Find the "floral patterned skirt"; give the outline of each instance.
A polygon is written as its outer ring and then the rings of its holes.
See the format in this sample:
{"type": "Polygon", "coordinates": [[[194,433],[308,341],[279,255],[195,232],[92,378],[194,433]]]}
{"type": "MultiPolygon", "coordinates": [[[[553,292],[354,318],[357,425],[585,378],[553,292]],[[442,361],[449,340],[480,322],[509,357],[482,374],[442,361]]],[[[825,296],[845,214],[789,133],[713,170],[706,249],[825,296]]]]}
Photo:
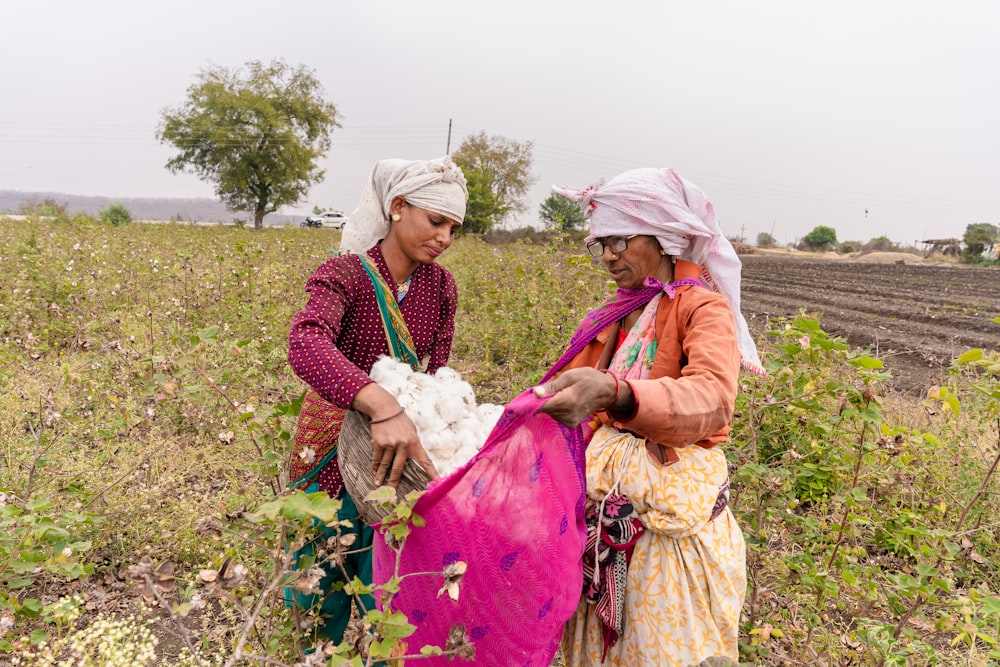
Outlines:
{"type": "Polygon", "coordinates": [[[604,425],[595,433],[587,451],[587,490],[590,501],[596,503],[613,491],[630,497],[647,531],[636,544],[626,578],[623,633],[603,660],[602,627],[592,605],[583,600],[565,628],[562,647],[567,667],[610,665],[686,667],[715,656],[737,660],[739,620],[746,589],[746,556],[743,535],[729,507],[712,519],[714,506],[729,479],[725,455],[718,447],[710,449],[692,446],[676,450],[680,460],[664,467],[646,452],[643,440],[604,425]]]}

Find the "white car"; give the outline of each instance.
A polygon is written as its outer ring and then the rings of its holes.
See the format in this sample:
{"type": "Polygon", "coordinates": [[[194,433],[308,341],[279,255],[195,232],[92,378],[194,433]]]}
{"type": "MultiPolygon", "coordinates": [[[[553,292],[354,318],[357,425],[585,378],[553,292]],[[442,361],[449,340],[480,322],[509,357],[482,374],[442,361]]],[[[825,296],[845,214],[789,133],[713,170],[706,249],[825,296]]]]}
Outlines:
{"type": "Polygon", "coordinates": [[[347,222],[347,218],[342,211],[328,211],[308,217],[299,225],[305,227],[330,227],[336,229],[342,229],[347,222]]]}

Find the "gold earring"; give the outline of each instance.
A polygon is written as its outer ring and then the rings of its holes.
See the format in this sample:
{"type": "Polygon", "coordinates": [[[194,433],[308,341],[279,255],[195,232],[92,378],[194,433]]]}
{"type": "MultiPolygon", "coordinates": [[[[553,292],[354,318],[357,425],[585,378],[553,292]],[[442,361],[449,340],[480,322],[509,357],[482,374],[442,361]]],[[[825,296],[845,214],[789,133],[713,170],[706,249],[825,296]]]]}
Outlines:
{"type": "Polygon", "coordinates": [[[394,213],[391,217],[392,221],[397,222],[401,219],[401,217],[398,213],[394,213]]]}

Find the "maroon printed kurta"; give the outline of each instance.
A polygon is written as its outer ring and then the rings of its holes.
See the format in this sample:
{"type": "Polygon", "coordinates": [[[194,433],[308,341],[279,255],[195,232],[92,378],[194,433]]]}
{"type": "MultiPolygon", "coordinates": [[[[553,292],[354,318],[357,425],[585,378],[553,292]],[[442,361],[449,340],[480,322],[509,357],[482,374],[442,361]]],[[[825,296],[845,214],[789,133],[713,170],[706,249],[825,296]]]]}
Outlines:
{"type": "MultiPolygon", "coordinates": [[[[357,256],[343,255],[326,260],[308,279],[306,289],[310,296],[305,308],[295,315],[289,333],[288,361],[294,372],[325,400],[344,409],[349,409],[358,390],[373,381],[368,374],[379,356],[389,354],[386,336],[372,283],[357,256]]],[[[418,359],[427,361],[427,372],[432,373],[447,364],[454,335],[454,319],[457,307],[457,288],[452,274],[436,263],[419,265],[411,276],[409,289],[400,305],[400,310],[411,334],[418,359]]],[[[319,487],[332,495],[340,491],[339,466],[334,458],[317,477],[319,487]]],[[[367,253],[396,295],[396,285],[378,246],[367,253]]]]}

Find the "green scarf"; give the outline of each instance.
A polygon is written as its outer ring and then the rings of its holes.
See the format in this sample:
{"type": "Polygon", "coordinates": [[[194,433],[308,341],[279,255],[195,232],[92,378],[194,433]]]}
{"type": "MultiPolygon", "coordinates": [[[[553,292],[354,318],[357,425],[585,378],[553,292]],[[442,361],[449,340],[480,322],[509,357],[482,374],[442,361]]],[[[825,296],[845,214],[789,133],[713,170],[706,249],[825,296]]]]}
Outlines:
{"type": "Polygon", "coordinates": [[[378,270],[373,261],[366,255],[359,255],[363,267],[368,274],[373,285],[378,306],[385,331],[390,354],[396,359],[407,362],[415,371],[419,366],[419,362],[413,341],[402,315],[397,301],[390,287],[378,270]]]}

